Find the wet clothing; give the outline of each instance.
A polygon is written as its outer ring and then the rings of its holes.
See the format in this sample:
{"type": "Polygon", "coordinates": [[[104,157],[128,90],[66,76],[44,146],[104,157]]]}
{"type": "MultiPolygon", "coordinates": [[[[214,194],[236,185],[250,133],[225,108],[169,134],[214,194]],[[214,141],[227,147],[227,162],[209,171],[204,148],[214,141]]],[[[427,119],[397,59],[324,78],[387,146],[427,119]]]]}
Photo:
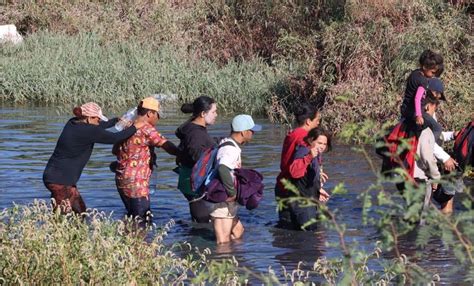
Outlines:
{"type": "Polygon", "coordinates": [[[72,211],[78,214],[80,214],[86,211],[86,206],[76,186],[66,186],[64,185],[47,183],[45,185],[47,189],[51,192],[51,197],[54,201],[53,205],[54,209],[60,208],[61,213],[68,213],[72,211]]]}
{"type": "Polygon", "coordinates": [[[426,89],[428,85],[428,79],[424,75],[421,69],[417,69],[412,71],[407,80],[405,92],[400,111],[401,111],[401,116],[407,119],[411,119],[415,117],[415,100],[417,91],[420,86],[426,89]]]}
{"type": "Polygon", "coordinates": [[[177,158],[177,162],[179,166],[178,188],[189,202],[190,213],[193,221],[200,223],[206,223],[210,221],[209,210],[202,199],[201,199],[191,190],[191,177],[192,169],[200,157],[204,150],[214,147],[217,143],[207,132],[207,127],[193,123],[190,119],[177,128],[175,135],[180,139],[180,143],[178,147],[179,151],[177,158]]]}
{"type": "Polygon", "coordinates": [[[77,118],[71,118],[66,124],[59,138],[54,151],[48,162],[43,175],[43,182],[48,183],[59,184],[67,186],[73,186],[77,183],[86,164],[90,158],[95,143],[114,144],[131,136],[136,132],[136,128],[133,126],[115,134],[104,130],[115,125],[118,120],[117,118],[109,120],[108,122],[101,122],[97,125],[88,124],[77,120],[77,118]]]}
{"type": "Polygon", "coordinates": [[[149,190],[149,183],[154,164],[154,147],[161,147],[167,141],[151,124],[147,123],[142,127],[131,137],[121,143],[116,149],[117,161],[116,177],[115,177],[117,189],[126,208],[128,215],[135,219],[138,218],[141,226],[151,222],[151,218],[149,190]]]}
{"type": "MultiPolygon", "coordinates": [[[[321,157],[319,156],[313,158],[307,145],[297,145],[290,168],[291,182],[299,191],[299,196],[307,198],[311,198],[315,200],[319,200],[321,184],[320,179],[320,169],[321,157]]],[[[307,206],[299,201],[289,203],[286,210],[285,217],[282,217],[280,221],[280,226],[300,230],[315,230],[317,227],[316,223],[307,224],[317,219],[318,212],[316,206],[307,206]]],[[[291,196],[298,196],[292,193],[291,192],[291,196]]]]}
{"type": "Polygon", "coordinates": [[[118,189],[121,199],[127,211],[127,216],[138,220],[138,226],[143,227],[152,224],[152,218],[150,206],[150,200],[149,196],[145,197],[132,198],[127,196],[122,189],[118,189]]]}
{"type": "Polygon", "coordinates": [[[275,193],[276,198],[282,197],[288,197],[289,192],[285,190],[283,184],[281,183],[281,179],[291,179],[290,170],[290,165],[292,161],[297,144],[298,145],[304,145],[304,139],[307,135],[308,131],[301,127],[299,127],[289,132],[285,138],[283,144],[281,157],[280,168],[280,172],[277,178],[275,193]]]}
{"type": "Polygon", "coordinates": [[[154,147],[161,147],[167,140],[162,137],[160,133],[151,124],[147,123],[144,126],[137,130],[135,134],[120,144],[117,150],[117,159],[116,180],[117,188],[126,196],[130,198],[149,197],[149,182],[152,171],[152,167],[154,163],[152,159],[152,154],[154,154],[154,147]]]}
{"type": "Polygon", "coordinates": [[[292,177],[290,180],[292,184],[296,186],[300,192],[300,195],[304,197],[313,198],[319,199],[319,191],[321,187],[320,176],[320,163],[321,159],[320,155],[314,158],[312,156],[309,147],[302,145],[298,145],[295,152],[293,162],[290,166],[290,173],[292,177]],[[295,159],[304,159],[299,161],[295,159]]]}
{"type": "MultiPolygon", "coordinates": [[[[235,185],[234,169],[238,169],[242,167],[241,156],[241,150],[238,143],[237,144],[231,137],[222,139],[219,143],[220,147],[217,153],[216,158],[219,174],[219,178],[226,181],[226,183],[223,182],[224,188],[228,195],[232,196],[236,194],[235,185]],[[230,186],[228,181],[229,175],[232,179],[232,183],[230,186]],[[222,145],[227,142],[233,143],[231,144],[222,145]]],[[[235,217],[238,209],[238,204],[234,201],[232,202],[224,202],[220,203],[206,202],[206,204],[210,210],[210,216],[213,218],[228,218],[230,219],[235,217]]]]}
{"type": "Polygon", "coordinates": [[[129,137],[137,131],[134,126],[117,133],[108,132],[105,129],[113,127],[119,119],[115,118],[106,122],[100,121],[98,125],[88,124],[80,121],[76,118],[71,118],[66,124],[61,133],[54,151],[48,162],[43,174],[43,181],[46,187],[51,193],[51,197],[55,199],[55,207],[61,207],[61,212],[66,213],[72,211],[76,213],[81,213],[86,211],[86,206],[76,186],[84,168],[90,158],[95,143],[113,144],[129,137]]]}
{"type": "MultiPolygon", "coordinates": [[[[280,166],[280,172],[276,179],[277,181],[275,187],[275,197],[277,201],[281,198],[285,198],[289,196],[290,192],[286,190],[281,182],[282,179],[287,179],[288,181],[291,177],[289,170],[294,154],[297,145],[301,145],[304,144],[304,139],[307,135],[308,131],[301,127],[295,129],[290,131],[285,138],[283,143],[282,150],[280,166]]],[[[283,206],[283,208],[278,210],[279,216],[279,225],[285,222],[291,221],[290,214],[288,206],[283,206]]],[[[286,226],[282,226],[286,228],[286,226]]]]}

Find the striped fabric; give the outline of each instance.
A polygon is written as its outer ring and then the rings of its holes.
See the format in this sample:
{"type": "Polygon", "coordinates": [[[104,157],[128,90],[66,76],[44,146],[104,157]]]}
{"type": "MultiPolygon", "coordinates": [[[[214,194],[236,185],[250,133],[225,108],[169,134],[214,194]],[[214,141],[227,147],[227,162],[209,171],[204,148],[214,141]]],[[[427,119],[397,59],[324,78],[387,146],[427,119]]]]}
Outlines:
{"type": "Polygon", "coordinates": [[[82,115],[84,116],[93,117],[98,117],[103,121],[108,121],[108,120],[102,113],[101,107],[95,103],[93,102],[89,102],[84,104],[81,106],[82,115]]]}

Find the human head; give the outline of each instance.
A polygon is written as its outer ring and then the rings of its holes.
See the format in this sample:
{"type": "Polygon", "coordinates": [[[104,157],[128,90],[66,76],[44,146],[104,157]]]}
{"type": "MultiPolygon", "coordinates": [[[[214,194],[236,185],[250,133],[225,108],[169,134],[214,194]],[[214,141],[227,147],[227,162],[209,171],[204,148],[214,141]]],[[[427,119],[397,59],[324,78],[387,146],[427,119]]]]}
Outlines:
{"type": "Polygon", "coordinates": [[[192,104],[187,103],[182,105],[181,110],[184,113],[192,113],[192,120],[198,118],[202,118],[206,125],[211,125],[215,123],[217,116],[217,105],[214,99],[207,96],[200,96],[194,100],[192,104]]]}
{"type": "Polygon", "coordinates": [[[87,123],[95,125],[98,125],[100,120],[104,121],[108,121],[107,117],[103,115],[101,107],[97,104],[93,102],[89,102],[73,109],[73,113],[78,119],[83,120],[87,123]]]}
{"type": "Polygon", "coordinates": [[[439,105],[440,101],[432,94],[427,93],[427,95],[424,100],[424,108],[426,112],[432,116],[435,112],[437,108],[439,105]]]}
{"type": "Polygon", "coordinates": [[[230,135],[240,143],[243,144],[251,141],[254,132],[262,131],[262,126],[255,124],[251,116],[245,114],[241,114],[234,117],[231,124],[232,135],[230,135]]]}
{"type": "Polygon", "coordinates": [[[308,130],[315,128],[319,126],[321,117],[319,112],[317,108],[313,106],[308,103],[303,103],[303,104],[297,107],[294,113],[294,114],[298,127],[302,127],[308,130]]]}
{"type": "Polygon", "coordinates": [[[311,148],[318,146],[318,150],[321,152],[330,151],[332,147],[331,140],[331,136],[328,132],[321,128],[317,127],[310,130],[304,140],[311,148]]]}
{"type": "Polygon", "coordinates": [[[444,61],[443,57],[439,54],[432,51],[433,50],[426,49],[428,50],[423,51],[419,59],[419,63],[424,75],[429,78],[431,78],[435,76],[440,76],[444,69],[444,61]]]}
{"type": "Polygon", "coordinates": [[[427,94],[431,94],[436,98],[440,100],[446,100],[444,93],[444,86],[442,81],[438,78],[433,78],[429,79],[427,87],[427,94]]]}
{"type": "Polygon", "coordinates": [[[146,119],[146,121],[152,125],[156,124],[160,118],[160,104],[158,100],[153,97],[148,97],[140,101],[140,102],[137,108],[137,115],[146,119]]]}

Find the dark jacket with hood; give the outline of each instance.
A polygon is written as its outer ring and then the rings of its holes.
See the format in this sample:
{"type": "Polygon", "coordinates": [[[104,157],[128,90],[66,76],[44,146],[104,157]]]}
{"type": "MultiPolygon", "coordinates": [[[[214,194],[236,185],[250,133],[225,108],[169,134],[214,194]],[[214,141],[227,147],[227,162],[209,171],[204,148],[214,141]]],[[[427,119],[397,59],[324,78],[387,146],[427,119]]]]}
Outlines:
{"type": "Polygon", "coordinates": [[[189,119],[178,128],[175,133],[178,139],[180,139],[180,143],[178,147],[180,151],[177,157],[177,162],[181,165],[190,168],[194,166],[196,162],[199,158],[203,151],[216,145],[216,141],[207,133],[207,128],[203,126],[193,123],[189,119]]]}
{"type": "MultiPolygon", "coordinates": [[[[318,155],[310,161],[305,167],[306,169],[303,176],[298,178],[290,178],[291,183],[295,185],[300,192],[301,196],[308,197],[319,198],[319,191],[321,187],[320,178],[320,163],[321,157],[318,155]]],[[[309,154],[310,150],[307,146],[299,145],[296,148],[293,160],[303,158],[309,154]]]]}

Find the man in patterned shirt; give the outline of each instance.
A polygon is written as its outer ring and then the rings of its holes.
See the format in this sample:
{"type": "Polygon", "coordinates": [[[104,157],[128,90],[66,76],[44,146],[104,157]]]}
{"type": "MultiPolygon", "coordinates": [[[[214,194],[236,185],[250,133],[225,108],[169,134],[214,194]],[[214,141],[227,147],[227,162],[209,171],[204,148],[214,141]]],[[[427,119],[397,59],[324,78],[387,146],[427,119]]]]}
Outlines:
{"type": "Polygon", "coordinates": [[[168,154],[177,155],[178,150],[176,146],[161,135],[154,127],[160,118],[160,103],[154,97],[149,97],[142,100],[137,107],[137,117],[135,122],[145,122],[144,126],[138,129],[136,133],[118,145],[114,147],[114,153],[117,157],[116,182],[117,189],[126,208],[129,216],[139,220],[139,225],[143,226],[151,222],[151,218],[149,188],[150,177],[155,163],[154,147],[162,147],[168,154]]]}

